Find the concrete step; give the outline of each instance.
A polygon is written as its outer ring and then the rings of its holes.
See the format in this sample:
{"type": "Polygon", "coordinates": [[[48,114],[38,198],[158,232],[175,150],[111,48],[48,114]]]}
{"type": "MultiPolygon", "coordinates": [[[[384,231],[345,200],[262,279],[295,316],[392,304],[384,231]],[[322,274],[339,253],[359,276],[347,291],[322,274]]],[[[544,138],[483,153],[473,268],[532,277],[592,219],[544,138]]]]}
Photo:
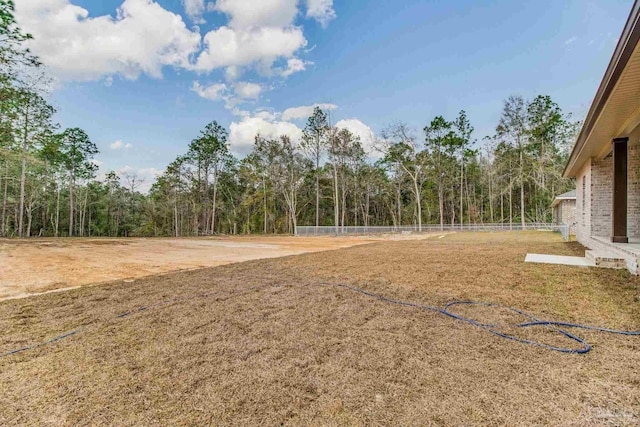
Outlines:
{"type": "Polygon", "coordinates": [[[590,250],[585,251],[585,258],[592,261],[597,267],[605,268],[609,268],[620,269],[626,268],[626,260],[618,255],[606,252],[600,251],[590,250]]]}

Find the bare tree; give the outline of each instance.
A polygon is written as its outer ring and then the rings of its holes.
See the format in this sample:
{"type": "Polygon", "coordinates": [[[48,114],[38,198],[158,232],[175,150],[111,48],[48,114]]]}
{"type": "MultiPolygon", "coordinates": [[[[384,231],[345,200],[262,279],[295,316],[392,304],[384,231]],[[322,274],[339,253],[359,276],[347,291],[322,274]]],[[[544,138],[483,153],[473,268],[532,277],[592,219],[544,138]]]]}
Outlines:
{"type": "Polygon", "coordinates": [[[398,165],[410,177],[412,184],[412,190],[416,203],[418,231],[422,231],[422,187],[426,178],[425,171],[425,166],[427,162],[427,157],[425,152],[417,142],[415,137],[406,124],[398,122],[390,126],[382,131],[382,138],[380,143],[385,154],[385,161],[398,165]]]}

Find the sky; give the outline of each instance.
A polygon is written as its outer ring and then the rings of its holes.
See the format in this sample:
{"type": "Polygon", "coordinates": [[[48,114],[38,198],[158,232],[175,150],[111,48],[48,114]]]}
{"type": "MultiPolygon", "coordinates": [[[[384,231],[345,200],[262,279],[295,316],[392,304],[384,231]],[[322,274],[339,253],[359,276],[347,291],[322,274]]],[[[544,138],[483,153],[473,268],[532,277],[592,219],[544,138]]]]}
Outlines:
{"type": "Polygon", "coordinates": [[[400,121],[408,124],[419,138],[422,129],[438,114],[452,121],[463,108],[473,124],[477,141],[494,132],[504,100],[512,94],[530,99],[539,94],[550,95],[564,110],[580,120],[587,112],[634,1],[630,0],[393,0],[16,0],[16,17],[20,26],[34,36],[30,48],[38,55],[55,81],[51,102],[58,111],[56,118],[63,128],[78,127],[85,129],[101,151],[96,157],[102,174],[110,170],[137,174],[144,178],[146,189],[173,159],[187,151],[187,146],[212,119],[229,129],[231,150],[239,157],[249,152],[256,132],[270,138],[286,133],[296,140],[315,104],[330,112],[331,123],[354,131],[375,158],[371,139],[389,124],[400,121]]]}

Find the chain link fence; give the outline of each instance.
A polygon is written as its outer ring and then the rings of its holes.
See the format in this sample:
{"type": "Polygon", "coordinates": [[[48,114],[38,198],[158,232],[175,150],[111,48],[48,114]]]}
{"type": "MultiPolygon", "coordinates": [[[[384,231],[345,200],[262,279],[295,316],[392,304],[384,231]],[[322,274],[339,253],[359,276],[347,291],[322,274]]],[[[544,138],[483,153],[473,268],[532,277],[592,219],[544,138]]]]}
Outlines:
{"type": "Polygon", "coordinates": [[[297,226],[295,229],[295,236],[359,235],[382,234],[397,234],[451,232],[455,231],[462,232],[487,232],[531,230],[550,231],[561,233],[564,240],[569,240],[569,227],[564,224],[538,223],[512,224],[492,223],[494,224],[468,224],[446,225],[442,226],[433,224],[423,225],[419,228],[417,225],[411,226],[341,226],[337,227],[331,226],[297,226]]]}

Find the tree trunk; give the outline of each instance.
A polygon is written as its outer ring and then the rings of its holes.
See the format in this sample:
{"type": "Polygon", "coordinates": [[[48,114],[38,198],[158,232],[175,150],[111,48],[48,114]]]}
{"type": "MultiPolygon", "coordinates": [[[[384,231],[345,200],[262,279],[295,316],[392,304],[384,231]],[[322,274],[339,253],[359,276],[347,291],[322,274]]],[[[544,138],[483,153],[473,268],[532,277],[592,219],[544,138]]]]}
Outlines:
{"type": "Polygon", "coordinates": [[[347,202],[347,200],[346,202],[347,196],[346,197],[347,192],[346,189],[344,185],[344,179],[343,177],[342,194],[342,203],[341,222],[341,226],[343,233],[344,231],[345,224],[346,220],[347,202]]]}
{"type": "Polygon", "coordinates": [[[511,177],[510,176],[509,189],[509,220],[510,230],[514,229],[513,228],[513,199],[513,189],[513,185],[511,177]]]}
{"type": "Polygon", "coordinates": [[[417,177],[413,179],[414,188],[416,199],[417,209],[418,231],[422,233],[422,216],[421,197],[420,190],[418,184],[417,177]]]}
{"type": "Polygon", "coordinates": [[[70,207],[69,224],[69,237],[73,236],[74,218],[74,190],[75,185],[74,168],[73,164],[70,169],[70,175],[69,198],[70,207]]]}
{"type": "Polygon", "coordinates": [[[267,198],[266,183],[266,179],[263,175],[262,179],[263,183],[263,208],[264,214],[263,218],[264,218],[263,230],[263,234],[267,234],[267,198]]]}
{"type": "Polygon", "coordinates": [[[401,226],[402,224],[401,213],[402,209],[401,202],[401,194],[400,187],[399,183],[396,187],[396,197],[397,217],[397,226],[401,226]]]}
{"type": "Polygon", "coordinates": [[[440,223],[441,231],[445,230],[444,229],[444,193],[441,182],[440,183],[441,178],[439,178],[438,191],[439,207],[440,223]]]}
{"type": "Polygon", "coordinates": [[[217,164],[214,168],[214,184],[213,182],[214,188],[213,193],[212,210],[211,233],[214,234],[215,232],[216,207],[217,203],[218,178],[218,169],[217,164]]]}
{"type": "Polygon", "coordinates": [[[23,143],[22,150],[21,172],[20,191],[19,211],[18,226],[18,236],[23,238],[23,231],[24,203],[25,195],[26,173],[26,151],[27,147],[26,140],[26,135],[23,143]]]}
{"type": "MultiPolygon", "coordinates": [[[[475,207],[476,209],[478,204],[477,199],[475,193],[475,186],[472,187],[473,193],[473,203],[471,203],[471,201],[468,181],[466,179],[465,182],[465,186],[467,199],[467,203],[468,223],[470,224],[472,223],[471,212],[470,206],[473,206],[475,211],[475,207]]],[[[477,211],[475,215],[477,219],[477,211]]],[[[482,222],[482,218],[481,216],[481,220],[482,222]]]]}
{"type": "Polygon", "coordinates": [[[59,237],[59,227],[60,207],[60,193],[61,193],[60,189],[60,185],[56,182],[56,189],[57,193],[56,206],[55,227],[55,237],[59,237]]]}
{"type": "Polygon", "coordinates": [[[489,189],[489,198],[490,218],[492,224],[494,221],[494,216],[493,201],[492,182],[491,175],[489,175],[489,181],[488,179],[489,189]]]}
{"type": "Polygon", "coordinates": [[[524,199],[524,184],[522,184],[520,190],[521,210],[521,218],[522,228],[524,231],[525,225],[525,204],[524,199]]]}
{"type": "Polygon", "coordinates": [[[501,224],[505,223],[504,222],[504,193],[501,192],[500,197],[500,204],[501,220],[501,224]]]}
{"type": "Polygon", "coordinates": [[[296,234],[297,228],[297,196],[295,191],[296,190],[292,188],[290,198],[291,198],[290,209],[291,216],[293,228],[293,233],[296,234]]]}
{"type": "Polygon", "coordinates": [[[85,236],[85,227],[87,227],[86,220],[88,204],[88,196],[89,190],[88,185],[85,189],[85,193],[83,209],[82,214],[82,220],[81,225],[82,223],[81,232],[81,236],[85,236]]]}
{"type": "Polygon", "coordinates": [[[337,169],[334,161],[333,167],[334,183],[334,225],[336,237],[339,233],[339,199],[338,182],[338,178],[337,169]]]}
{"type": "Polygon", "coordinates": [[[32,209],[33,207],[31,203],[30,203],[28,207],[26,208],[27,216],[27,225],[25,233],[26,237],[30,237],[31,235],[32,215],[32,209]]]}
{"type": "Polygon", "coordinates": [[[20,194],[19,210],[18,231],[18,236],[21,237],[23,236],[23,227],[24,205],[25,192],[26,174],[26,161],[27,149],[28,137],[29,115],[29,106],[28,104],[25,113],[25,121],[23,129],[22,154],[21,171],[20,194]]]}
{"type": "Polygon", "coordinates": [[[6,211],[8,191],[8,163],[6,166],[6,173],[4,183],[3,199],[1,217],[0,234],[4,237],[6,234],[6,211]]]}
{"type": "Polygon", "coordinates": [[[366,207],[364,215],[364,219],[365,227],[368,227],[369,225],[369,221],[370,201],[370,194],[369,187],[367,187],[366,200],[366,207]]]}
{"type": "Polygon", "coordinates": [[[317,142],[318,150],[316,156],[316,177],[315,188],[316,196],[315,223],[316,228],[320,227],[319,226],[319,210],[320,206],[319,183],[319,172],[320,155],[319,142],[317,142]]]}
{"type": "Polygon", "coordinates": [[[460,221],[461,229],[463,226],[463,202],[464,174],[464,154],[461,160],[461,171],[460,192],[460,221]]]}
{"type": "Polygon", "coordinates": [[[198,204],[198,200],[194,199],[192,202],[193,210],[193,234],[194,236],[198,236],[199,228],[199,219],[198,204]]]}
{"type": "Polygon", "coordinates": [[[49,193],[47,190],[47,194],[45,197],[45,204],[41,212],[41,224],[42,224],[39,235],[40,237],[45,234],[46,234],[47,224],[47,220],[49,212],[48,213],[49,203],[49,193]]]}
{"type": "Polygon", "coordinates": [[[520,198],[521,218],[522,228],[524,231],[525,223],[525,207],[524,184],[524,176],[523,151],[521,147],[520,152],[520,198]]]}
{"type": "Polygon", "coordinates": [[[177,194],[174,201],[174,223],[175,237],[179,237],[179,233],[178,216],[177,197],[177,194]]]}
{"type": "Polygon", "coordinates": [[[210,224],[208,220],[209,216],[208,213],[209,199],[208,201],[209,181],[209,171],[210,165],[205,161],[204,168],[204,192],[203,211],[203,215],[204,231],[206,235],[209,231],[212,236],[214,229],[208,230],[210,224]]]}

